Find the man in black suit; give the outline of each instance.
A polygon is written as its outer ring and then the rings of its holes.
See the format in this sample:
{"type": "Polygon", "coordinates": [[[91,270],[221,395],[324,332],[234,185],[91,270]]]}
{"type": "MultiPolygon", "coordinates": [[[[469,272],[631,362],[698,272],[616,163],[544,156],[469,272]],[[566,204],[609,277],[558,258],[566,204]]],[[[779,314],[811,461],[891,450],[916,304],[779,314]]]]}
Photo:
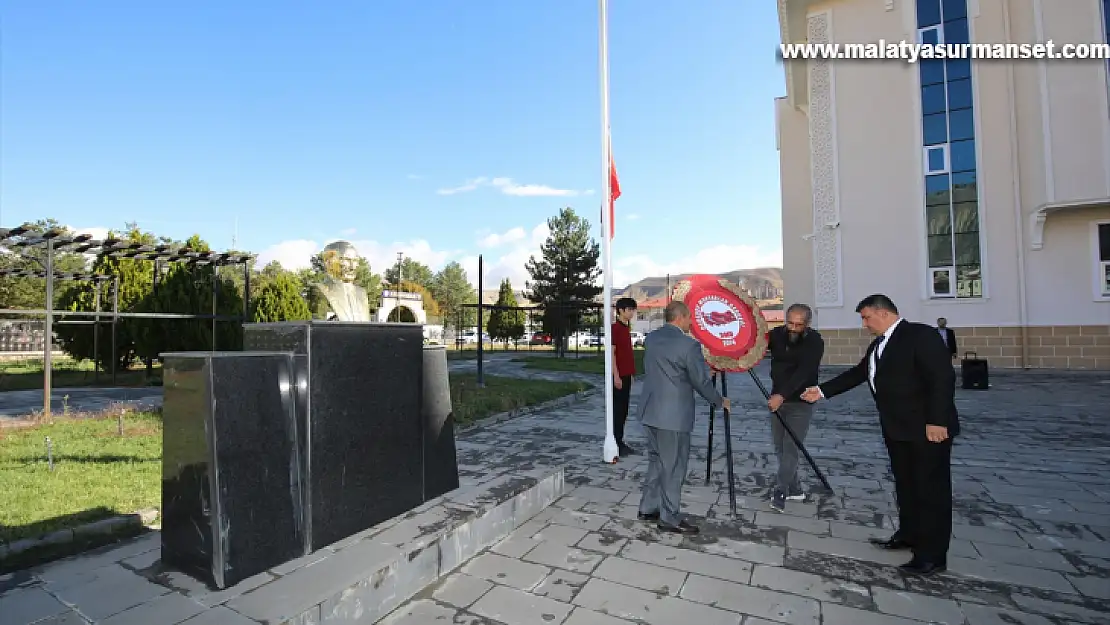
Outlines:
{"type": "Polygon", "coordinates": [[[953,360],[957,358],[958,348],[955,333],[952,329],[947,327],[947,319],[943,317],[937,319],[937,330],[949,351],[950,355],[953,360]]]}
{"type": "Polygon", "coordinates": [[[887,550],[911,549],[914,557],[900,568],[907,573],[927,576],[945,570],[952,529],[952,494],[950,464],[952,440],[959,432],[958,417],[954,401],[955,377],[948,350],[934,327],[901,319],[897,307],[886,295],[876,294],[863,299],[856,308],[864,326],[876,337],[858,364],[830,381],[808,389],[802,398],[813,403],[822,397],[831,398],[867,382],[875,400],[894,478],[899,515],[899,529],[888,539],[872,539],[873,544],[887,550]]]}

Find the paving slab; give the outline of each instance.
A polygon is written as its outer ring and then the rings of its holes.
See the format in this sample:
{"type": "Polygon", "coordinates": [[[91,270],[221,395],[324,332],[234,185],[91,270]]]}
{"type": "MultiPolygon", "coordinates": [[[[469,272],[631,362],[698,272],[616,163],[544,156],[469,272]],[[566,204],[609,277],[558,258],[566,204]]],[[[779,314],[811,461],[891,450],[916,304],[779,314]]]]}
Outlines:
{"type": "MultiPolygon", "coordinates": [[[[806,445],[835,487],[825,494],[805,466],[800,470],[810,492],[807,502],[789,502],[784,513],[771,510],[766,499],[775,469],[766,410],[746,375],[728,380],[734,403],[733,438],[737,515],[730,512],[720,421],[706,482],[706,406],[700,405],[683,509],[703,530],[699,536],[666,535],[635,517],[647,459],[633,455],[611,466],[598,462],[604,426],[601,397],[555,411],[527,416],[469,432],[459,462],[476,465],[479,458],[557,457],[565,461],[568,494],[489,550],[501,572],[516,570],[510,559],[532,568],[513,577],[459,572],[446,576],[432,596],[436,604],[411,608],[447,622],[506,625],[539,622],[570,625],[678,624],[909,625],[948,623],[959,625],[1110,624],[1110,515],[1110,421],[1104,413],[1110,394],[1110,375],[996,372],[989,391],[956,391],[965,430],[954,449],[954,535],[947,573],[925,580],[902,575],[897,568],[909,555],[876,550],[867,539],[888,536],[897,527],[893,485],[872,399],[862,390],[819,405],[806,445]],[[1059,397],[1077,398],[1061,411],[1059,397]]],[[[634,447],[645,447],[641,427],[633,421],[626,436],[634,447]]],[[[640,397],[638,381],[633,387],[633,414],[640,397]]]]}

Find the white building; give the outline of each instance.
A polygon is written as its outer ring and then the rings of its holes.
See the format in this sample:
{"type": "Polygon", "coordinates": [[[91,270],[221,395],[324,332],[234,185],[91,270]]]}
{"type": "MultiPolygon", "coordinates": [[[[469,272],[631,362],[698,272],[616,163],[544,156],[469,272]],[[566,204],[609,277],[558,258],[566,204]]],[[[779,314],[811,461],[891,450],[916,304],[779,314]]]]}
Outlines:
{"type": "MultiPolygon", "coordinates": [[[[785,303],[804,302],[815,305],[816,323],[828,340],[827,363],[856,363],[869,341],[854,310],[859,300],[874,291],[889,294],[907,318],[930,323],[943,316],[957,332],[961,351],[974,351],[1001,367],[1110,368],[1110,107],[1108,103],[1108,66],[1106,60],[931,61],[912,64],[894,60],[785,61],[787,95],[775,101],[781,170],[785,303]]],[[[1106,43],[1109,0],[778,0],[782,42],[857,43],[910,40],[952,43],[1106,43]]]]}

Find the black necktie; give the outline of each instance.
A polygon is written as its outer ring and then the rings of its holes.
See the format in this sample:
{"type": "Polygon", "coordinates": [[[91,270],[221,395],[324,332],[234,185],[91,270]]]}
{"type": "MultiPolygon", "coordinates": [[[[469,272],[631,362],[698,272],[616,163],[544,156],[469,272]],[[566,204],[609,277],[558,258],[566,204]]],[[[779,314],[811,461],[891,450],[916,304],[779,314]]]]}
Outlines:
{"type": "Polygon", "coordinates": [[[880,349],[886,337],[885,335],[881,335],[874,341],[874,346],[873,353],[875,358],[876,366],[877,367],[880,360],[880,349]]]}

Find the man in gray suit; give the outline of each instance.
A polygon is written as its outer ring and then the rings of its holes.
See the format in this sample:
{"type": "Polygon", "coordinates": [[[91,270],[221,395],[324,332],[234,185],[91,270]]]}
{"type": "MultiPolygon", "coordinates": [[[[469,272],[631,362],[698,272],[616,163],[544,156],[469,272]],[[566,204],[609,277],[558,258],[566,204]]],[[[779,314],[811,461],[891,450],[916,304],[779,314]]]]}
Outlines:
{"type": "Polygon", "coordinates": [[[693,395],[695,391],[716,407],[729,409],[729,401],[718,392],[713,383],[699,343],[687,335],[691,322],[691,311],[681,301],[671,301],[665,309],[665,325],[646,336],[643,362],[645,377],[639,408],[639,415],[647,435],[649,467],[644,482],[638,517],[644,521],[656,521],[660,530],[683,534],[696,534],[700,529],[681,518],[680,499],[689,459],[695,407],[693,395]]]}

